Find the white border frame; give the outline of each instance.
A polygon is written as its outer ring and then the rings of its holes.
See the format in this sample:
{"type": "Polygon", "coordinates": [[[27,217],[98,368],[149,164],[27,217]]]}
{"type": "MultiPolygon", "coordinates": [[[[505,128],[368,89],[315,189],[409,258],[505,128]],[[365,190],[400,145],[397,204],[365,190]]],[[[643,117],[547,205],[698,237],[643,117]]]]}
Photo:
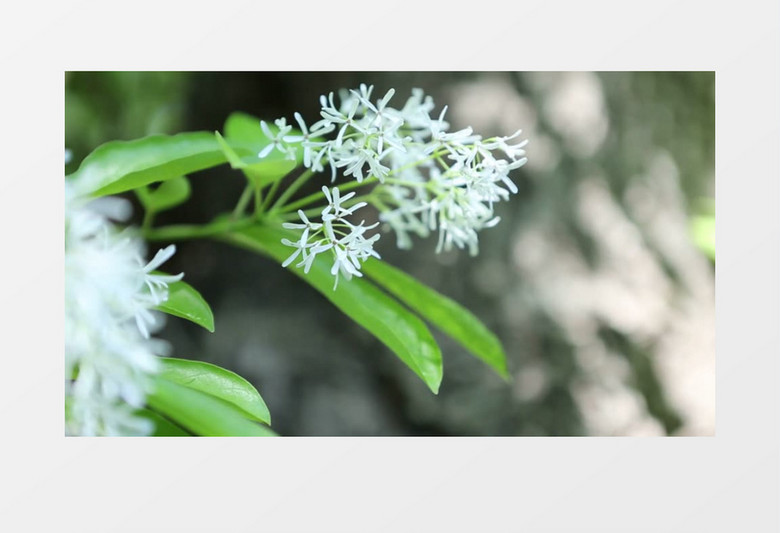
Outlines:
{"type": "Polygon", "coordinates": [[[780,112],[780,9],[775,1],[748,0],[726,7],[702,0],[509,2],[505,3],[395,2],[368,8],[365,2],[318,3],[303,20],[304,6],[292,2],[273,8],[231,0],[196,9],[191,2],[140,1],[118,5],[87,0],[45,7],[18,3],[0,21],[5,161],[2,181],[5,289],[11,300],[11,321],[3,327],[4,378],[0,407],[3,435],[0,529],[11,531],[159,531],[508,532],[763,532],[780,530],[778,408],[779,240],[780,112]],[[715,70],[717,87],[717,436],[708,438],[327,438],[274,439],[64,439],[61,414],[62,314],[62,193],[57,181],[62,169],[62,71],[80,69],[177,70],[715,70]],[[306,34],[306,47],[292,44],[306,34]]]}

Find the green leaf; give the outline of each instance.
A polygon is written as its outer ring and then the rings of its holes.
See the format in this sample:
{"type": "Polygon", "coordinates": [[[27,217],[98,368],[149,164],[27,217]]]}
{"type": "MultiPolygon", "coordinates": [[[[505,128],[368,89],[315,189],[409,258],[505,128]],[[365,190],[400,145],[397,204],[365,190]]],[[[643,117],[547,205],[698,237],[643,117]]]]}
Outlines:
{"type": "Polygon", "coordinates": [[[147,402],[150,407],[189,431],[201,436],[272,436],[277,435],[270,428],[243,417],[243,411],[221,399],[170,381],[160,376],[156,376],[154,386],[154,391],[147,396],[147,402]]]}
{"type": "Polygon", "coordinates": [[[155,135],[129,141],[112,141],[101,145],[85,158],[76,172],[67,177],[78,182],[82,190],[95,196],[100,196],[120,193],[156,182],[166,181],[200,170],[212,167],[226,162],[226,158],[213,135],[207,132],[187,132],[171,136],[165,135],[155,135]]]}
{"type": "MultiPolygon", "coordinates": [[[[291,160],[278,150],[274,149],[261,160],[258,156],[259,152],[268,145],[270,141],[261,128],[259,118],[240,112],[234,112],[228,118],[224,126],[224,140],[217,131],[217,138],[226,154],[233,168],[241,169],[244,173],[256,186],[261,187],[272,183],[281,179],[302,163],[302,150],[296,150],[296,160],[291,160]]],[[[275,135],[280,130],[273,122],[266,121],[271,132],[275,135]]],[[[301,135],[300,130],[292,129],[288,135],[301,135]]]]}
{"type": "MultiPolygon", "coordinates": [[[[441,382],[443,369],[440,349],[425,324],[395,300],[364,279],[353,277],[351,281],[341,280],[337,289],[333,290],[334,279],[330,272],[328,258],[324,254],[316,257],[309,274],[304,274],[303,270],[294,267],[289,269],[319,291],[339,309],[375,336],[392,350],[397,356],[419,376],[433,392],[437,393],[441,382]]],[[[284,229],[261,226],[255,226],[227,235],[224,240],[269,255],[281,264],[293,250],[280,242],[283,237],[296,238],[284,229]]]]}
{"type": "Polygon", "coordinates": [[[187,200],[191,194],[191,189],[189,181],[186,176],[180,176],[171,179],[160,184],[157,188],[153,190],[146,186],[138,188],[135,191],[141,203],[147,211],[156,212],[160,212],[178,206],[187,200]]]}
{"type": "Polygon", "coordinates": [[[176,358],[161,358],[162,368],[160,376],[172,382],[212,395],[236,406],[244,411],[245,415],[270,425],[271,417],[268,409],[264,401],[255,387],[242,377],[230,371],[210,363],[176,358]]]}
{"type": "Polygon", "coordinates": [[[237,169],[243,169],[247,167],[248,163],[244,161],[240,157],[218,131],[214,133],[217,141],[232,168],[237,169]]]}
{"type": "Polygon", "coordinates": [[[255,186],[260,188],[284,177],[297,166],[295,161],[284,159],[279,152],[270,154],[263,159],[259,159],[256,152],[243,143],[233,143],[238,151],[254,153],[251,155],[240,157],[229,143],[221,136],[219,132],[215,132],[216,137],[219,144],[232,168],[241,170],[244,174],[255,186]]]}
{"type": "MultiPolygon", "coordinates": [[[[258,152],[269,143],[270,139],[265,134],[260,125],[261,119],[246,113],[240,112],[233,112],[228,117],[224,125],[224,129],[225,137],[231,141],[253,146],[258,148],[258,152]]],[[[277,134],[279,129],[273,122],[266,120],[267,125],[272,134],[277,134]]],[[[290,134],[295,135],[300,135],[300,130],[291,130],[290,134]]]]}
{"type": "Polygon", "coordinates": [[[142,409],[136,410],[135,415],[152,421],[155,425],[155,429],[152,436],[191,436],[193,435],[153,410],[144,408],[142,409]]]}
{"type": "Polygon", "coordinates": [[[169,314],[189,320],[203,327],[212,333],[215,331],[213,314],[209,306],[200,293],[188,284],[182,281],[177,281],[169,284],[168,289],[169,293],[167,301],[160,304],[156,309],[169,314]]]}
{"type": "Polygon", "coordinates": [[[404,272],[382,261],[371,258],[362,265],[362,271],[376,282],[442,331],[458,342],[473,354],[493,368],[504,378],[508,377],[506,358],[503,348],[499,340],[476,316],[456,302],[423,284],[404,272]]]}

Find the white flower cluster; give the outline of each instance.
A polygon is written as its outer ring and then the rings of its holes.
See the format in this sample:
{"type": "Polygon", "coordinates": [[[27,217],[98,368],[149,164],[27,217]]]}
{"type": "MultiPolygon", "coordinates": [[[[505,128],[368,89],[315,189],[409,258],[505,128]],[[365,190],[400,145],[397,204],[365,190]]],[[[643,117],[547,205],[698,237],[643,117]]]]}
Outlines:
{"type": "MultiPolygon", "coordinates": [[[[331,170],[331,181],[335,180],[338,169],[343,169],[344,176],[352,176],[359,182],[369,175],[383,181],[391,169],[381,162],[395,151],[406,152],[408,143],[419,142],[417,131],[424,128],[424,118],[433,107],[431,97],[426,97],[424,103],[422,91],[416,90],[404,109],[400,111],[387,106],[395,91],[391,88],[375,106],[370,100],[373,86],[360,85],[359,90],[341,91],[340,105],[336,105],[333,93],[320,97],[322,119],[315,123],[309,129],[299,113],[294,114],[303,135],[284,135],[291,130],[291,125],[282,133],[274,136],[265,124],[261,122],[266,135],[279,150],[286,154],[294,153],[296,143],[304,149],[304,166],[318,172],[323,171],[327,163],[331,170]],[[320,137],[339,129],[335,139],[327,141],[320,137]]],[[[271,150],[268,144],[258,155],[264,158],[271,150]]],[[[276,124],[280,129],[286,125],[286,120],[277,118],[276,124]]]]}
{"type": "Polygon", "coordinates": [[[89,202],[76,192],[70,182],[65,183],[65,366],[66,434],[87,436],[148,435],[153,429],[151,422],[134,414],[135,409],[143,406],[152,375],[157,372],[159,365],[158,355],[162,355],[168,346],[158,339],[150,338],[150,334],[160,323],[151,310],[168,298],[168,283],[182,279],[183,273],[176,276],[159,275],[151,273],[174,254],[176,248],[172,245],[159,251],[148,264],[143,264],[144,242],[125,231],[120,233],[109,219],[121,220],[127,217],[129,205],[116,198],[103,198],[89,202]]]}
{"type": "Polygon", "coordinates": [[[409,249],[412,244],[410,232],[424,238],[437,229],[439,233],[437,252],[452,249],[453,245],[462,249],[467,247],[471,255],[478,254],[478,231],[495,226],[501,219],[494,213],[494,204],[509,197],[510,193],[516,193],[518,189],[509,177],[509,172],[526,164],[523,147],[527,142],[511,145],[506,142],[519,136],[520,130],[511,136],[494,138],[484,141],[472,134],[470,128],[447,134],[438,129],[443,123],[443,111],[438,121],[432,121],[431,136],[417,154],[402,153],[392,154],[392,166],[399,170],[393,178],[379,188],[377,203],[381,209],[380,218],[395,231],[399,248],[409,249]],[[499,149],[508,159],[496,158],[493,153],[499,149]]]}
{"type": "MultiPolygon", "coordinates": [[[[509,144],[521,134],[520,130],[509,136],[483,139],[469,128],[449,133],[449,125],[444,119],[446,106],[437,118],[432,118],[433,100],[419,89],[414,89],[402,108],[398,110],[388,105],[395,92],[392,88],[374,104],[371,100],[372,86],[361,85],[358,90],[341,91],[339,106],[335,102],[333,93],[320,97],[321,119],[308,128],[299,114],[294,114],[303,135],[286,135],[291,128],[281,118],[277,122],[281,132],[274,136],[266,132],[272,143],[260,153],[261,158],[275,147],[286,154],[294,153],[296,143],[302,148],[304,165],[315,172],[323,171],[329,165],[333,182],[338,171],[360,183],[378,183],[368,200],[380,210],[380,219],[395,231],[399,248],[411,248],[410,233],[426,238],[432,231],[439,230],[437,252],[455,247],[467,248],[472,255],[478,253],[478,232],[500,222],[494,211],[494,204],[517,192],[517,188],[509,177],[509,173],[525,164],[525,141],[509,144]],[[338,130],[333,140],[322,140],[321,136],[338,130]]],[[[312,228],[307,222],[300,227],[312,228]]]]}
{"type": "Polygon", "coordinates": [[[284,262],[281,266],[286,267],[300,255],[302,260],[295,266],[304,268],[304,272],[308,273],[317,254],[331,250],[334,261],[330,272],[335,278],[334,291],[337,287],[340,273],[348,280],[354,275],[361,277],[360,269],[362,262],[372,256],[379,258],[379,254],[373,250],[373,245],[379,238],[378,233],[369,238],[364,237],[365,232],[376,227],[378,223],[364,227],[364,220],[358,225],[351,224],[345,217],[352,215],[356,210],[366,205],[366,202],[359,202],[347,208],[341,204],[355,196],[354,191],[340,198],[339,188],[334,187],[330,192],[326,186],[322,189],[329,203],[321,212],[321,223],[310,221],[302,210],[297,210],[302,223],[283,223],[285,229],[301,229],[302,233],[298,242],[283,238],[282,243],[296,249],[284,262]]]}

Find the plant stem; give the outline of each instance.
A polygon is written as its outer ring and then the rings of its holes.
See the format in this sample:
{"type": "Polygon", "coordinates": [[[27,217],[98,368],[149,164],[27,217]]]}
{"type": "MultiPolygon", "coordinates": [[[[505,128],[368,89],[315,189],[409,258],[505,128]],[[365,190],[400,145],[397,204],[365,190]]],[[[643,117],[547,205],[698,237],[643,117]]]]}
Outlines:
{"type": "Polygon", "coordinates": [[[241,217],[244,213],[249,202],[251,200],[254,187],[250,182],[242,193],[232,215],[233,219],[237,219],[241,217]]]}
{"type": "Polygon", "coordinates": [[[450,166],[444,161],[440,155],[438,155],[437,154],[436,159],[445,169],[449,170],[450,168],[450,166]]]}
{"type": "MultiPolygon", "coordinates": [[[[313,173],[311,170],[307,170],[287,189],[273,205],[270,210],[271,213],[279,212],[284,213],[295,211],[299,208],[321,199],[325,196],[323,192],[316,192],[309,195],[292,203],[285,205],[285,203],[313,173]]],[[[398,180],[392,181],[389,178],[398,173],[418,165],[429,160],[438,159],[445,167],[449,168],[444,162],[440,160],[441,156],[447,152],[444,148],[439,150],[423,158],[393,170],[389,172],[385,182],[395,183],[408,186],[418,186],[422,184],[398,180]]],[[[370,176],[360,182],[354,181],[344,184],[338,185],[339,191],[346,191],[366,185],[370,185],[375,183],[379,180],[374,176],[370,176]]]]}
{"type": "MultiPolygon", "coordinates": [[[[324,193],[320,191],[307,196],[283,207],[279,211],[282,213],[286,213],[294,211],[301,207],[325,197],[324,193]]],[[[365,185],[370,185],[378,180],[374,177],[370,177],[359,183],[356,181],[337,186],[341,192],[361,187],[365,185]]]]}
{"type": "Polygon", "coordinates": [[[276,193],[279,186],[283,178],[274,181],[270,188],[262,205],[261,206],[261,213],[264,213],[269,207],[273,198],[276,193]]]}
{"type": "Polygon", "coordinates": [[[373,194],[371,198],[371,203],[382,213],[390,211],[390,208],[380,199],[378,194],[373,194]]]}
{"type": "Polygon", "coordinates": [[[255,186],[254,189],[255,218],[260,219],[262,214],[262,204],[263,204],[261,188],[260,186],[255,186]]]}
{"type": "Polygon", "coordinates": [[[155,214],[155,212],[151,210],[147,209],[144,214],[141,228],[143,232],[144,231],[150,230],[152,226],[155,214]]]}
{"type": "Polygon", "coordinates": [[[398,185],[413,188],[422,186],[432,191],[436,190],[430,181],[420,182],[416,182],[391,178],[386,178],[384,182],[393,185],[398,185]]]}
{"type": "MultiPolygon", "coordinates": [[[[373,201],[374,197],[373,193],[365,195],[357,196],[346,201],[342,206],[346,208],[362,201],[373,201]]],[[[298,216],[297,212],[293,213],[288,211],[279,213],[279,219],[283,221],[295,220],[298,216]]],[[[307,209],[303,212],[306,216],[319,214],[323,211],[320,207],[307,209]]]]}
{"type": "Polygon", "coordinates": [[[313,170],[308,169],[299,176],[280,196],[272,206],[269,213],[274,213],[282,207],[287,200],[313,175],[313,170]]]}
{"type": "Polygon", "coordinates": [[[174,225],[147,230],[143,231],[143,237],[148,241],[168,241],[185,240],[198,238],[211,237],[224,233],[248,227],[257,222],[252,218],[243,218],[239,220],[233,220],[220,217],[219,219],[204,225],[194,225],[190,224],[174,225]]]}

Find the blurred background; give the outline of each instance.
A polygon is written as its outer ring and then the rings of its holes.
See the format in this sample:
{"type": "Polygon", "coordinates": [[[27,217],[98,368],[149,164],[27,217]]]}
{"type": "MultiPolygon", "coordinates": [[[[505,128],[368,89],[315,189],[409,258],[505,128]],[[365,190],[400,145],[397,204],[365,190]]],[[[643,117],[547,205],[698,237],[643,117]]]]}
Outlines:
{"type": "MultiPolygon", "coordinates": [[[[459,251],[435,255],[435,238],[416,240],[412,251],[399,251],[390,235],[377,243],[382,258],[471,309],[503,342],[513,380],[508,383],[447,338],[432,330],[443,350],[444,378],[437,397],[392,353],[292,273],[262,257],[212,241],[181,242],[166,272],[185,272],[185,280],[200,291],[215,311],[216,331],[213,335],[184,320],[170,319],[158,336],[171,341],[174,356],[207,361],[229,368],[254,383],[270,408],[274,429],[284,435],[465,435],[602,436],[713,435],[715,430],[714,172],[715,80],[714,72],[238,72],[65,72],[65,140],[74,157],[65,172],[70,174],[90,151],[105,141],[192,130],[221,130],[229,113],[240,110],[268,120],[300,112],[309,124],[318,119],[319,95],[364,83],[375,85],[375,99],[396,88],[391,105],[402,106],[414,86],[422,88],[436,101],[435,117],[445,104],[454,130],[470,125],[484,137],[510,134],[522,127],[529,161],[512,175],[520,193],[496,207],[503,222],[480,233],[480,253],[476,258],[459,251]]],[[[205,222],[234,206],[245,184],[242,174],[225,166],[191,175],[194,196],[187,204],[158,216],[157,223],[205,222]]],[[[309,190],[318,190],[323,183],[311,180],[309,190]]],[[[136,202],[136,223],[143,213],[136,202]]]]}

